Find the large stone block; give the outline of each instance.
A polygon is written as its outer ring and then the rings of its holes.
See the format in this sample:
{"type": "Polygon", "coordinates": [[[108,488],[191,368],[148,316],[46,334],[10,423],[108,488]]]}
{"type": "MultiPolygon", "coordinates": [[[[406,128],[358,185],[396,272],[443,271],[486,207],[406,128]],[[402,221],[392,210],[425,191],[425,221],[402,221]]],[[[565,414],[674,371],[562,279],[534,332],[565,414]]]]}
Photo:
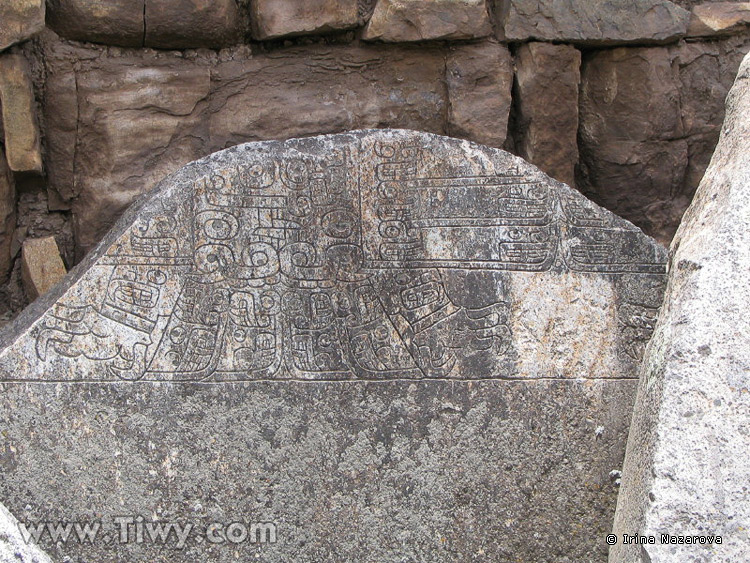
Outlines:
{"type": "Polygon", "coordinates": [[[584,57],[582,72],[580,135],[581,167],[578,177],[579,187],[597,202],[636,223],[649,233],[666,243],[671,239],[707,165],[717,140],[723,114],[723,101],[742,57],[750,50],[750,38],[739,36],[720,41],[685,43],[670,47],[640,48],[621,48],[590,53],[584,57]]]}
{"type": "Polygon", "coordinates": [[[71,202],[79,257],[92,248],[125,209],[139,195],[151,189],[162,177],[195,158],[242,142],[341,131],[362,127],[406,126],[439,133],[444,131],[447,97],[444,81],[445,61],[443,50],[399,47],[313,47],[275,50],[272,54],[250,57],[245,50],[226,50],[222,59],[213,55],[188,58],[172,54],[147,52],[118,56],[94,48],[68,53],[57,52],[63,47],[53,41],[45,50],[49,84],[55,87],[54,101],[45,110],[47,157],[51,187],[71,202]]]}
{"type": "MultiPolygon", "coordinates": [[[[209,95],[210,77],[209,68],[183,60],[155,58],[148,60],[125,57],[97,61],[77,73],[76,92],[79,108],[75,147],[73,219],[79,257],[96,243],[137,196],[151,189],[158,180],[203,153],[202,139],[192,134],[201,121],[196,106],[209,95]]],[[[63,140],[72,134],[66,124],[55,122],[61,128],[48,133],[50,138],[59,134],[63,140]]]]}
{"type": "Polygon", "coordinates": [[[163,0],[157,1],[135,0],[50,0],[49,13],[49,25],[57,33],[65,38],[114,45],[140,47],[144,46],[174,49],[205,47],[216,48],[234,44],[241,41],[245,20],[235,0],[163,0]]]}
{"type": "Polygon", "coordinates": [[[59,249],[53,236],[26,239],[23,244],[22,253],[22,276],[25,290],[29,299],[33,300],[44,294],[61,281],[66,274],[66,270],[61,258],[59,249]]]}
{"type": "Polygon", "coordinates": [[[377,0],[373,14],[364,32],[363,38],[367,40],[377,40],[391,42],[401,42],[437,39],[469,39],[489,36],[492,31],[485,0],[434,0],[427,2],[420,0],[377,0]]]}
{"type": "Polygon", "coordinates": [[[680,82],[673,65],[673,57],[667,48],[620,48],[612,50],[599,51],[585,58],[582,74],[580,129],[581,173],[578,186],[597,202],[630,220],[636,221],[646,230],[664,241],[670,240],[687,202],[678,202],[676,209],[672,202],[676,194],[680,194],[688,162],[688,153],[680,107],[680,82]]]}
{"type": "Polygon", "coordinates": [[[48,11],[47,24],[60,36],[70,39],[115,45],[140,47],[144,45],[145,29],[144,13],[146,0],[48,0],[48,11]]]}
{"type": "Polygon", "coordinates": [[[452,47],[446,61],[446,81],[448,88],[448,113],[446,130],[451,135],[468,139],[495,147],[502,147],[506,139],[511,102],[511,94],[513,79],[512,59],[506,46],[492,42],[480,43],[452,47]]]}
{"type": "Polygon", "coordinates": [[[337,132],[360,128],[399,126],[439,133],[444,131],[444,117],[447,105],[446,87],[444,83],[445,57],[442,50],[434,48],[386,47],[313,46],[279,50],[267,55],[244,60],[239,57],[216,66],[212,72],[212,92],[209,117],[210,149],[214,151],[244,142],[337,132]]]}
{"type": "Polygon", "coordinates": [[[693,8],[690,22],[687,33],[687,37],[710,37],[730,35],[744,31],[750,26],[750,2],[713,2],[698,5],[693,8]]]}
{"type": "Polygon", "coordinates": [[[13,176],[7,164],[4,152],[0,145],[0,280],[3,280],[8,274],[12,265],[11,247],[13,234],[16,224],[15,220],[16,210],[16,198],[14,181],[13,176]]]}
{"type": "Polygon", "coordinates": [[[45,22],[45,0],[7,0],[0,3],[0,47],[1,51],[14,44],[32,37],[44,28],[45,22]]]}
{"type": "Polygon", "coordinates": [[[587,0],[509,0],[496,3],[499,21],[504,25],[504,36],[511,41],[525,41],[532,40],[573,42],[581,44],[610,45],[634,42],[641,44],[648,43],[664,43],[673,41],[685,35],[690,18],[689,12],[667,0],[608,0],[604,2],[594,2],[587,0]]]}
{"type": "Polygon", "coordinates": [[[666,252],[637,229],[511,154],[460,140],[407,131],[371,130],[333,136],[248,144],[217,153],[181,169],[127,214],[63,284],[36,302],[0,338],[0,416],[5,444],[0,496],[30,522],[98,521],[109,539],[58,544],[60,556],[105,562],[121,560],[232,561],[262,555],[265,561],[469,560],[479,552],[485,560],[593,560],[603,558],[615,493],[609,474],[620,465],[636,369],[662,296],[666,252]],[[183,545],[174,535],[158,542],[153,521],[193,531],[183,545]],[[274,528],[262,545],[251,529],[260,521],[274,528]]]}
{"type": "Polygon", "coordinates": [[[7,160],[11,171],[42,173],[42,161],[39,130],[37,122],[35,97],[28,63],[22,55],[0,54],[0,102],[2,106],[2,116],[7,160]]]}
{"type": "Polygon", "coordinates": [[[216,48],[235,44],[241,41],[244,21],[237,4],[236,0],[171,0],[155,2],[146,0],[145,5],[145,28],[144,37],[146,46],[162,48],[182,48],[205,47],[216,48]]]}
{"type": "Polygon", "coordinates": [[[520,46],[516,52],[517,124],[515,139],[517,153],[553,177],[572,186],[575,182],[575,167],[578,161],[578,99],[580,79],[581,54],[576,48],[566,45],[532,42],[520,46]]]}
{"type": "Polygon", "coordinates": [[[285,36],[293,36],[327,32],[350,29],[360,24],[359,4],[358,0],[309,0],[302,2],[298,0],[251,0],[251,21],[254,38],[261,40],[285,36]]]}
{"type": "Polygon", "coordinates": [[[610,562],[703,561],[742,561],[748,558],[747,531],[750,527],[750,503],[746,485],[750,481],[748,415],[750,411],[750,318],[747,313],[750,291],[747,274],[750,269],[750,164],[747,140],[750,136],[750,57],[745,58],[727,102],[727,115],[721,138],[709,168],[671,246],[670,279],[664,305],[644,361],[630,435],[614,529],[616,535],[633,534],[655,537],[654,545],[624,545],[620,541],[610,552],[610,562]],[[712,544],[674,544],[662,541],[662,535],[713,538],[712,544]]]}

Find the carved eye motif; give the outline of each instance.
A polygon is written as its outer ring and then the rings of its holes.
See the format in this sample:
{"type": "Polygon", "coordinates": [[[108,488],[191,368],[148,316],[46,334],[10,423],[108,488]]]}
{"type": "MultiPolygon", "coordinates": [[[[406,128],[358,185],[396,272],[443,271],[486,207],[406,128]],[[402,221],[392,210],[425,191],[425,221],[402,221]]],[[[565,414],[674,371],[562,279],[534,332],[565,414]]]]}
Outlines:
{"type": "Polygon", "coordinates": [[[308,168],[304,161],[297,159],[293,159],[286,165],[285,174],[285,178],[290,186],[290,187],[297,188],[304,187],[308,180],[309,176],[308,168]]]}
{"type": "Polygon", "coordinates": [[[330,237],[344,239],[349,237],[353,233],[356,221],[353,215],[344,210],[334,210],[324,215],[321,221],[324,232],[330,237]]]}
{"type": "Polygon", "coordinates": [[[213,210],[199,213],[196,217],[196,221],[198,229],[205,234],[206,237],[213,240],[227,240],[236,236],[239,231],[239,223],[236,217],[228,213],[213,210]]]}
{"type": "Polygon", "coordinates": [[[185,339],[187,335],[187,331],[181,326],[177,326],[171,330],[169,334],[171,341],[176,344],[181,344],[185,339]]]}
{"type": "Polygon", "coordinates": [[[163,285],[167,279],[165,273],[160,270],[150,270],[147,274],[147,281],[152,284],[157,285],[163,285]]]}

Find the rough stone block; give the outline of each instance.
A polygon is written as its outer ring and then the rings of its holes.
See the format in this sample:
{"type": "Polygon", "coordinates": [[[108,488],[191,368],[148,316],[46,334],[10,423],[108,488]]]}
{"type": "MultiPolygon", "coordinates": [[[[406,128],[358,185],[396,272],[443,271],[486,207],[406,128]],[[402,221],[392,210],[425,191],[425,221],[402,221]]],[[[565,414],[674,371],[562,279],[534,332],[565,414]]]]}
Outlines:
{"type": "Polygon", "coordinates": [[[714,2],[698,5],[693,8],[690,22],[687,32],[687,37],[711,37],[736,34],[745,31],[750,25],[750,2],[714,2]]]}
{"type": "Polygon", "coordinates": [[[447,132],[453,136],[465,138],[494,147],[502,147],[506,139],[511,102],[511,92],[513,80],[512,59],[506,46],[492,42],[452,47],[446,61],[446,80],[448,87],[448,107],[447,132]]]}
{"type": "Polygon", "coordinates": [[[244,24],[236,0],[180,0],[150,1],[145,2],[145,45],[150,47],[167,48],[185,48],[202,47],[217,48],[235,44],[241,41],[244,24]]]}
{"type": "Polygon", "coordinates": [[[634,222],[664,243],[669,243],[711,157],[723,116],[723,101],[742,58],[750,49],[750,37],[738,36],[718,41],[686,43],[668,47],[640,48],[622,48],[592,52],[583,57],[582,73],[580,135],[581,166],[577,179],[579,188],[597,202],[634,222]]]}
{"type": "Polygon", "coordinates": [[[727,116],[713,160],[672,243],[669,285],[651,344],[644,360],[624,468],[614,531],[616,535],[633,534],[656,537],[653,545],[614,545],[610,553],[610,563],[690,560],[737,561],[748,559],[747,531],[750,526],[750,505],[746,485],[750,481],[748,415],[750,404],[750,318],[747,313],[750,291],[747,274],[750,269],[750,165],[747,140],[750,136],[750,56],[745,59],[727,101],[727,116]],[[662,541],[662,535],[692,537],[720,536],[722,542],[674,544],[662,541]]]}
{"type": "Polygon", "coordinates": [[[0,102],[2,106],[2,112],[6,154],[9,167],[15,172],[42,172],[42,163],[39,128],[37,122],[35,97],[28,63],[22,55],[0,55],[0,102]]]}
{"type": "Polygon", "coordinates": [[[443,39],[469,39],[489,36],[492,31],[485,0],[434,0],[427,2],[420,0],[377,0],[373,14],[364,32],[363,39],[391,42],[401,42],[443,39]]]}
{"type": "Polygon", "coordinates": [[[444,51],[438,48],[319,46],[276,50],[272,54],[249,57],[244,50],[229,50],[225,60],[202,56],[191,59],[164,53],[117,56],[91,49],[71,54],[58,54],[59,43],[47,48],[48,78],[55,87],[54,104],[46,108],[47,166],[52,187],[72,203],[78,257],[91,249],[129,204],[167,174],[199,156],[247,141],[335,132],[364,127],[404,126],[439,133],[444,131],[447,102],[444,79],[445,65],[444,51]],[[81,60],[74,71],[69,59],[81,60]]]}
{"type": "Polygon", "coordinates": [[[499,21],[504,25],[505,38],[510,41],[525,41],[532,40],[569,42],[590,45],[612,45],[632,42],[641,43],[664,43],[676,40],[685,35],[690,18],[689,12],[667,0],[609,0],[605,2],[594,2],[587,0],[509,0],[496,3],[499,21]]]}
{"type": "Polygon", "coordinates": [[[532,42],[520,46],[516,53],[517,129],[514,135],[518,154],[551,176],[571,186],[575,185],[575,167],[578,161],[578,97],[580,82],[581,53],[574,46],[532,42]]]}
{"type": "Polygon", "coordinates": [[[145,202],[131,209],[70,277],[30,308],[0,338],[0,416],[6,448],[0,494],[12,511],[25,506],[29,521],[98,520],[110,535],[121,516],[196,526],[190,541],[69,542],[58,546],[62,558],[97,560],[226,561],[252,558],[260,548],[268,561],[392,560],[468,560],[481,551],[488,562],[506,559],[590,561],[603,558],[615,493],[608,473],[620,466],[636,370],[663,292],[666,251],[634,227],[513,155],[466,141],[401,130],[370,130],[338,135],[241,145],[192,163],[166,179],[145,202]],[[275,525],[277,541],[215,545],[206,534],[213,521],[224,529],[232,522],[266,522],[275,525]]]}
{"type": "Polygon", "coordinates": [[[140,47],[144,45],[145,26],[144,21],[145,0],[48,0],[48,13],[47,22],[50,28],[63,37],[79,41],[85,41],[124,46],[140,47]]]}
{"type": "Polygon", "coordinates": [[[580,188],[593,199],[619,215],[634,221],[663,241],[670,239],[684,209],[685,201],[674,207],[672,203],[675,194],[681,193],[688,157],[680,106],[680,81],[673,67],[673,57],[667,48],[621,48],[596,52],[585,58],[582,71],[580,130],[581,172],[578,179],[580,188]]]}
{"type": "Polygon", "coordinates": [[[201,138],[192,135],[201,118],[196,106],[209,95],[210,73],[208,68],[180,59],[142,59],[126,57],[110,60],[104,60],[79,73],[77,80],[77,96],[79,107],[74,187],[77,196],[73,204],[74,227],[79,256],[93,246],[106,232],[114,221],[137,196],[152,188],[159,179],[202,154],[201,138]]]}
{"type": "Polygon", "coordinates": [[[323,33],[354,28],[360,24],[359,4],[357,0],[251,0],[251,21],[254,38],[262,40],[279,37],[323,33]]]}
{"type": "Polygon", "coordinates": [[[33,300],[45,293],[62,280],[66,273],[65,267],[62,261],[58,247],[54,237],[50,236],[41,238],[31,238],[24,241],[22,249],[22,273],[24,288],[29,299],[33,300]]]}
{"type": "Polygon", "coordinates": [[[7,164],[4,152],[0,145],[0,280],[4,279],[10,271],[12,264],[11,248],[13,235],[16,226],[15,217],[16,207],[15,188],[13,176],[7,164]]]}
{"type": "Polygon", "coordinates": [[[0,51],[14,44],[25,40],[33,36],[43,29],[45,24],[45,0],[6,0],[0,3],[0,51]]]}

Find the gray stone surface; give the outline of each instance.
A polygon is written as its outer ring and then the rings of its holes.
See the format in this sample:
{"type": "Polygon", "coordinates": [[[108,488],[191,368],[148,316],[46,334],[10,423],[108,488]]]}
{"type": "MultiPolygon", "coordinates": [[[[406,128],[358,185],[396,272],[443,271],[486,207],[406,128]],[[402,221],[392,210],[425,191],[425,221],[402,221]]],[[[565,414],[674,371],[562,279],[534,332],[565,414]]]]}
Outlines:
{"type": "Polygon", "coordinates": [[[2,334],[0,401],[6,445],[0,494],[13,510],[28,506],[28,521],[99,519],[110,533],[117,515],[196,524],[196,533],[211,522],[275,522],[278,542],[215,545],[196,535],[182,550],[150,541],[69,543],[60,552],[78,559],[232,560],[258,553],[267,561],[509,559],[602,560],[616,492],[608,473],[620,466],[637,367],[663,293],[665,250],[633,227],[509,153],[458,140],[409,131],[375,130],[323,137],[241,145],[189,165],[165,180],[151,197],[130,210],[81,265],[2,334]]]}
{"type": "Polygon", "coordinates": [[[610,562],[746,561],[750,556],[750,503],[748,499],[750,435],[750,320],[748,316],[750,255],[750,167],[747,141],[750,131],[750,55],[744,61],[727,100],[727,115],[713,160],[672,243],[669,282],[663,308],[643,365],[623,475],[614,531],[620,541],[610,552],[610,562]],[[704,545],[661,544],[661,533],[676,536],[721,536],[722,544],[704,545]],[[622,545],[622,534],[654,535],[655,545],[622,545]]]}
{"type": "Polygon", "coordinates": [[[0,563],[53,563],[47,554],[40,550],[36,544],[27,540],[19,527],[19,521],[6,509],[4,505],[0,504],[0,563]]]}

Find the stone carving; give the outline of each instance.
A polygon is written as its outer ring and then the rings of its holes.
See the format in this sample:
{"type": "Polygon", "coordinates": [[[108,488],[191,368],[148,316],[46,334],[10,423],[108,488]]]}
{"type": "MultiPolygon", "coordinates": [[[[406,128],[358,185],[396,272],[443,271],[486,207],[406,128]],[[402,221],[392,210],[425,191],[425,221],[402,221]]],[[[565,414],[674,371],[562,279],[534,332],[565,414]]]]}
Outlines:
{"type": "Polygon", "coordinates": [[[125,219],[96,252],[88,272],[80,276],[58,301],[28,327],[28,335],[0,356],[0,366],[7,367],[17,351],[34,367],[28,370],[4,369],[2,379],[217,381],[275,379],[510,378],[578,375],[572,369],[603,378],[618,364],[617,374],[631,374],[649,337],[663,288],[665,251],[633,227],[507,153],[433,135],[399,131],[371,132],[250,145],[222,152],[168,179],[135,216],[125,219]],[[537,352],[567,317],[603,326],[580,330],[581,344],[598,354],[570,351],[545,366],[529,365],[529,351],[537,352]],[[538,286],[552,283],[584,294],[568,311],[549,311],[538,286]],[[531,329],[520,313],[523,299],[536,299],[544,321],[531,329]],[[601,288],[612,301],[598,308],[589,304],[594,285],[601,288]]]}
{"type": "Polygon", "coordinates": [[[603,560],[617,492],[608,475],[622,460],[639,359],[663,292],[665,250],[633,227],[513,155],[464,141],[409,131],[383,130],[237,146],[194,163],[169,176],[146,200],[132,207],[98,247],[54,289],[39,298],[0,337],[1,499],[20,520],[35,528],[50,522],[39,542],[61,558],[91,561],[309,561],[465,561],[481,553],[487,561],[567,559],[573,561],[603,560]],[[251,522],[274,522],[278,527],[276,544],[216,539],[209,531],[251,522]],[[57,543],[47,531],[66,522],[101,524],[98,539],[57,543]],[[137,529],[168,523],[194,530],[183,544],[159,541],[137,529]],[[123,541],[123,519],[133,519],[123,541]]]}

